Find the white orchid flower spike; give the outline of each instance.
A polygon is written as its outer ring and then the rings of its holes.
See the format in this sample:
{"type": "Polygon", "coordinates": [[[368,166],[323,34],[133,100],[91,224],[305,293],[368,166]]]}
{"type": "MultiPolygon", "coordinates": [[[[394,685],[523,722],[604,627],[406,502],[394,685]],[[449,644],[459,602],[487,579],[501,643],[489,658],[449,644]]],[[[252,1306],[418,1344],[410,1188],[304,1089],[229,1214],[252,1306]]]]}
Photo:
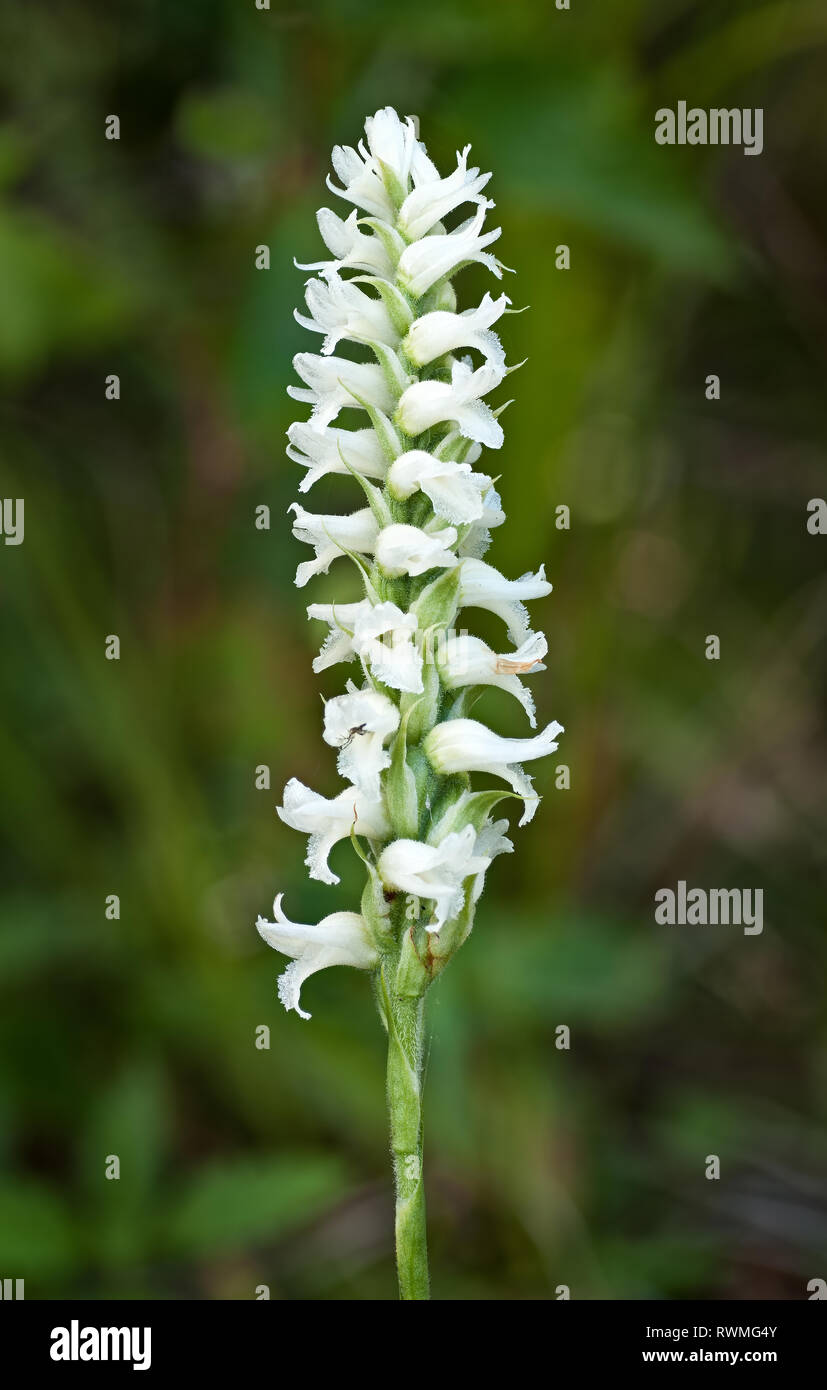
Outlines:
{"type": "Polygon", "coordinates": [[[284,824],[308,837],[304,863],[310,878],[333,887],[341,882],[328,860],[332,850],[347,841],[365,875],[359,910],[334,911],[315,924],[292,923],[275,900],[273,921],[256,922],[264,942],[291,959],[277,986],[283,1005],[306,1020],[299,993],[308,976],[330,965],[351,965],[370,973],[388,1044],[387,1088],[396,1191],[396,1239],[401,1297],[428,1297],[422,1154],[422,1067],[425,993],[469,936],[492,862],[513,849],[506,819],[494,817],[495,805],[520,804],[522,826],[533,817],[540,799],[522,765],[555,752],[562,726],[554,720],[525,738],[503,738],[469,711],[493,686],[518,700],[532,731],[537,727],[534,699],[523,679],[545,670],[546,638],[530,624],[525,604],[552,592],[543,567],[511,580],[482,558],[506,516],[498,486],[508,496],[508,466],[531,467],[532,457],[476,467],[484,451],[504,449],[500,389],[509,371],[499,333],[512,301],[502,292],[461,307],[454,282],[465,266],[481,267],[501,281],[505,268],[492,250],[502,231],[488,224],[490,175],[471,162],[468,145],[443,176],[421,142],[417,120],[385,106],[366,120],[362,139],[334,147],[328,188],[350,206],[316,214],[324,252],[301,269],[315,273],[297,291],[296,320],[315,337],[314,350],[296,354],[290,396],[309,410],[288,428],[287,456],[296,466],[300,495],[330,476],[357,499],[349,512],[308,511],[297,501],[290,507],[293,538],[312,552],[298,563],[296,585],[323,585],[306,612],[327,631],[311,669],[334,683],[338,665],[348,663],[348,684],[324,691],[323,739],[334,752],[342,788],[327,797],[292,776],[277,811],[284,824]],[[481,609],[504,621],[511,647],[500,652],[459,625],[481,609]]]}

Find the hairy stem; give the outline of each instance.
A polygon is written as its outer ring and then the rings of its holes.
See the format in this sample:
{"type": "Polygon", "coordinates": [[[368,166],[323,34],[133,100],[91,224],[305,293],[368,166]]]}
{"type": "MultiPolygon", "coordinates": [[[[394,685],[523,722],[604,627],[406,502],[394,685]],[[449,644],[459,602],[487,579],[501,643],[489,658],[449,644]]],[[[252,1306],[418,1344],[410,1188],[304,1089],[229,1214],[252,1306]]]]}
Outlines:
{"type": "Polygon", "coordinates": [[[404,1300],[425,1300],[429,1298],[429,1286],[423,1170],[422,1086],[421,1082],[424,1015],[424,996],[406,996],[385,988],[385,1003],[388,1031],[387,1091],[396,1194],[395,1230],[397,1266],[400,1296],[404,1300]]]}

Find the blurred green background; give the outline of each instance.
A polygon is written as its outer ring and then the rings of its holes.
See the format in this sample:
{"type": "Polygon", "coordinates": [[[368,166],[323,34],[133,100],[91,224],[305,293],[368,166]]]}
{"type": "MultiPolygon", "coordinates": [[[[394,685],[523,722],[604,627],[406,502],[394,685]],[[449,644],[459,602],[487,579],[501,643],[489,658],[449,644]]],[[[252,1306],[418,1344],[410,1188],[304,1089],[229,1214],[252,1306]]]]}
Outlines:
{"type": "MultiPolygon", "coordinates": [[[[312,1024],[281,1012],[274,986],[281,965],[252,929],[278,890],[298,921],[354,905],[361,878],[346,845],[335,851],[340,890],[306,881],[303,842],[273,811],[290,774],[331,795],[338,787],[332,751],[321,742],[320,692],[337,693],[347,669],[311,675],[320,631],[305,622],[304,603],[342,593],[343,567],[299,595],[291,583],[301,553],[285,515],[301,471],[284,457],[292,353],[315,346],[291,319],[305,276],[291,264],[324,256],[314,220],[333,142],[355,142],[365,115],[386,103],[417,113],[431,154],[446,168],[467,140],[492,180],[510,295],[532,310],[501,325],[515,375],[504,450],[494,460],[508,517],[488,557],[510,576],[546,561],[556,591],[533,612],[551,640],[550,673],[534,682],[541,718],[566,724],[559,755],[537,769],[543,808],[490,875],[472,939],[431,994],[425,1135],[435,1296],[447,1299],[553,1299],[561,1283],[577,1298],[800,1298],[827,1271],[825,979],[824,540],[806,533],[806,501],[825,492],[827,9],[814,1],[573,0],[567,13],[548,0],[328,0],[256,10],[253,0],[147,0],[131,5],[7,2],[3,22],[0,154],[0,352],[3,496],[25,498],[25,544],[0,549],[2,916],[0,920],[0,1276],[26,1278],[26,1297],[253,1298],[374,1299],[394,1296],[382,1033],[361,973],[325,971],[305,988],[312,1024]],[[680,101],[765,109],[765,151],[658,147],[653,112],[680,101]],[[653,893],[677,883],[764,888],[765,932],[656,926],[653,893]],[[571,765],[571,790],[554,790],[553,762],[571,765]],[[121,636],[121,662],[103,659],[108,633],[121,636]],[[121,1156],[121,1181],[103,1179],[108,1153],[121,1156]],[[720,635],[721,661],[703,658],[707,633],[720,635]],[[121,141],[103,139],[107,114],[120,115],[121,141]],[[704,399],[707,374],[721,375],[721,401],[704,399]],[[706,1154],[721,1156],[721,1181],[705,1180],[706,1154]],[[252,525],[260,503],[273,509],[270,533],[252,525]],[[256,245],[271,247],[271,271],[254,270],[256,245]],[[571,246],[571,270],[555,270],[554,247],[571,246]],[[104,898],[120,894],[121,920],[105,920],[104,898]],[[270,765],[271,791],[254,788],[256,765],[270,765]],[[104,398],[108,374],[121,376],[121,401],[104,398]],[[571,506],[571,531],[554,528],[558,504],[571,506]],[[571,1051],[554,1047],[558,1024],[571,1027],[571,1051]],[[271,1027],[270,1050],[254,1047],[259,1025],[271,1027]]],[[[313,491],[311,511],[358,506],[348,479],[313,491]]],[[[482,711],[502,733],[521,732],[521,712],[492,692],[482,711]]],[[[466,305],[489,286],[475,269],[457,282],[466,305]]]]}

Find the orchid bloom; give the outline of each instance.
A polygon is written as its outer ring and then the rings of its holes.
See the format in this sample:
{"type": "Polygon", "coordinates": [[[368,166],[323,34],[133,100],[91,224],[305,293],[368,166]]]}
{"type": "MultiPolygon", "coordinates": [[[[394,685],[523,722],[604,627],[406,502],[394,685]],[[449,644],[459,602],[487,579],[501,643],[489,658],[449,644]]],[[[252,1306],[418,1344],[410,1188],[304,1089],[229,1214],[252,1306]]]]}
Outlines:
{"type": "Polygon", "coordinates": [[[484,608],[500,617],[506,623],[510,640],[519,645],[525,642],[529,636],[528,615],[522,600],[544,597],[552,591],[552,585],[546,580],[543,565],[536,574],[527,573],[516,580],[508,580],[500,572],[480,559],[470,557],[463,560],[460,575],[460,605],[484,608]]]}
{"type": "Polygon", "coordinates": [[[337,884],[340,880],[329,868],[328,856],[334,845],[354,832],[380,842],[387,837],[389,828],[383,801],[366,796],[356,787],[347,787],[334,798],[326,798],[308,788],[296,778],[291,778],[285,788],[282,806],[277,808],[278,814],[285,824],[309,835],[306,863],[311,877],[329,884],[337,884]]]}
{"type": "Polygon", "coordinates": [[[289,442],[286,451],[289,458],[305,467],[308,471],[298,484],[300,493],[307,492],[320,478],[329,474],[355,474],[370,479],[384,479],[388,466],[379,441],[373,429],[353,430],[342,430],[329,427],[322,432],[315,430],[307,422],[293,422],[288,431],[289,442]]]}
{"type": "Polygon", "coordinates": [[[521,827],[534,817],[539,798],[533,793],[531,780],[518,765],[523,761],[544,756],[557,750],[556,736],[563,731],[562,726],[554,720],[536,737],[525,739],[502,738],[475,720],[459,718],[435,725],[423,741],[426,755],[434,770],[444,775],[460,772],[486,772],[510,782],[516,793],[525,798],[525,807],[520,823],[521,827]]]}
{"type": "Polygon", "coordinates": [[[367,797],[375,800],[380,798],[380,775],[390,764],[390,755],[385,745],[398,728],[400,720],[399,708],[392,700],[378,691],[370,689],[359,690],[352,682],[348,682],[347,694],[327,700],[324,711],[324,741],[340,750],[337,765],[340,775],[355,786],[367,797]]]}
{"type": "Polygon", "coordinates": [[[421,575],[437,568],[453,568],[458,564],[457,557],[452,548],[457,542],[457,530],[452,527],[442,528],[430,534],[416,527],[404,524],[392,524],[383,529],[376,541],[376,562],[383,574],[389,578],[421,575]]]}
{"type": "Polygon", "coordinates": [[[450,381],[428,380],[412,383],[401,396],[396,415],[397,422],[407,435],[416,436],[437,425],[454,420],[463,436],[492,448],[500,448],[504,438],[503,431],[492,410],[481,398],[502,382],[505,371],[489,360],[474,371],[466,362],[454,361],[450,381]]]}
{"type": "Polygon", "coordinates": [[[532,728],[536,727],[534,700],[530,692],[522,683],[520,676],[546,670],[541,660],[547,651],[547,641],[543,634],[531,633],[518,649],[510,653],[500,654],[493,652],[481,639],[466,633],[449,636],[436,656],[441,676],[446,688],[455,689],[477,685],[497,686],[511,694],[523,705],[532,728]]]}
{"type": "Polygon", "coordinates": [[[388,490],[394,499],[404,501],[420,490],[427,496],[436,515],[455,525],[479,521],[483,517],[485,492],[492,486],[492,480],[485,475],[472,472],[471,463],[440,459],[424,450],[411,450],[397,457],[388,470],[386,479],[388,490]]]}
{"type": "Polygon", "coordinates": [[[384,849],[378,860],[379,875],[389,887],[432,900],[435,906],[433,919],[424,923],[426,932],[439,932],[449,919],[461,912],[465,895],[465,884],[469,877],[484,873],[491,861],[489,856],[476,854],[478,834],[470,823],[460,831],[449,834],[437,846],[405,838],[396,840],[384,849]]]}
{"type": "Polygon", "coordinates": [[[317,971],[332,965],[349,965],[368,970],[376,964],[378,955],[365,921],[359,914],[347,911],[336,912],[325,917],[317,925],[305,925],[291,922],[281,910],[282,894],[273,903],[274,923],[259,916],[256,925],[263,940],[279,952],[292,958],[291,963],[280,977],[278,987],[279,998],[288,1011],[295,1010],[302,1019],[309,1020],[311,1015],[300,1008],[300,989],[304,980],[317,971]]]}
{"type": "Polygon", "coordinates": [[[504,294],[495,300],[486,292],[478,308],[458,313],[441,310],[435,310],[420,317],[411,326],[404,341],[404,347],[410,359],[419,366],[427,365],[435,359],[462,348],[478,349],[488,363],[500,370],[505,368],[505,357],[501,342],[490,328],[507,309],[511,301],[504,294]]]}
{"type": "Polygon", "coordinates": [[[313,546],[316,553],[315,560],[301,563],[298,567],[295,582],[301,588],[315,575],[328,572],[330,563],[338,556],[351,552],[366,554],[373,551],[378,536],[378,526],[370,509],[365,508],[348,516],[311,514],[295,502],[288,509],[294,513],[293,534],[295,538],[313,546]]]}

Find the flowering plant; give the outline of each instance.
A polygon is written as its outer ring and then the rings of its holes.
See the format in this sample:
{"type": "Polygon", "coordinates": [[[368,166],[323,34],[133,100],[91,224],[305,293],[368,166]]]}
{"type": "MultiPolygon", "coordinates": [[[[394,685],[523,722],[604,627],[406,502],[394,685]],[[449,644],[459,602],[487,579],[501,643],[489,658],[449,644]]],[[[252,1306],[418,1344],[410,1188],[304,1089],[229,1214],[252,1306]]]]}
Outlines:
{"type": "Polygon", "coordinates": [[[329,628],[313,669],[318,673],[337,663],[358,663],[361,677],[325,704],[323,738],[338,751],[338,769],[347,786],[329,799],[291,778],[278,813],[286,824],[308,835],[306,863],[311,877],[336,885],[328,856],[335,843],[348,838],[367,869],[360,911],[335,911],[315,925],[291,922],[276,898],[273,922],[258,918],[260,936],[292,960],[278,982],[281,1002],[306,1020],[299,993],[308,976],[329,965],[352,965],[372,972],[380,1017],[388,1036],[387,1088],[396,1190],[396,1250],[401,1297],[428,1298],[422,1151],[421,1067],[425,992],[469,935],[487,871],[496,855],[512,851],[507,820],[494,818],[495,807],[509,796],[522,800],[521,826],[531,819],[539,801],[521,764],[556,750],[559,723],[522,740],[501,737],[468,715],[482,686],[497,686],[515,696],[536,729],[533,700],[521,677],[544,669],[545,637],[530,630],[523,601],[550,593],[543,569],[509,581],[482,558],[504,514],[491,476],[474,470],[484,446],[498,450],[504,441],[499,415],[484,399],[509,372],[494,325],[510,308],[506,294],[459,313],[452,279],[463,267],[479,261],[501,280],[504,268],[490,250],[501,229],[482,230],[492,203],[483,192],[490,176],[468,165],[469,146],[457,155],[457,167],[443,179],[425,151],[414,120],[387,107],[368,119],[358,148],[334,147],[332,163],[342,185],[329,188],[354,206],[347,219],[322,208],[317,225],[332,258],[303,268],[319,272],[306,283],[306,313],[295,313],[300,324],[322,337],[321,354],[299,353],[293,362],[304,386],[288,388],[292,397],[311,406],[311,419],[289,426],[288,456],[307,470],[298,488],[303,495],[326,473],[351,475],[366,504],[347,516],[314,514],[293,504],[293,534],[315,552],[296,572],[299,588],[343,556],[358,568],[364,595],[359,601],[309,605],[308,614],[329,628]],[[501,653],[453,626],[460,610],[477,607],[502,617],[515,650],[501,653]],[[363,411],[367,427],[351,430],[333,425],[343,408],[363,411]],[[498,778],[511,789],[473,790],[471,772],[498,778]],[[365,361],[335,354],[341,342],[364,348],[365,361]],[[470,205],[471,214],[449,231],[444,220],[470,205]]]}

